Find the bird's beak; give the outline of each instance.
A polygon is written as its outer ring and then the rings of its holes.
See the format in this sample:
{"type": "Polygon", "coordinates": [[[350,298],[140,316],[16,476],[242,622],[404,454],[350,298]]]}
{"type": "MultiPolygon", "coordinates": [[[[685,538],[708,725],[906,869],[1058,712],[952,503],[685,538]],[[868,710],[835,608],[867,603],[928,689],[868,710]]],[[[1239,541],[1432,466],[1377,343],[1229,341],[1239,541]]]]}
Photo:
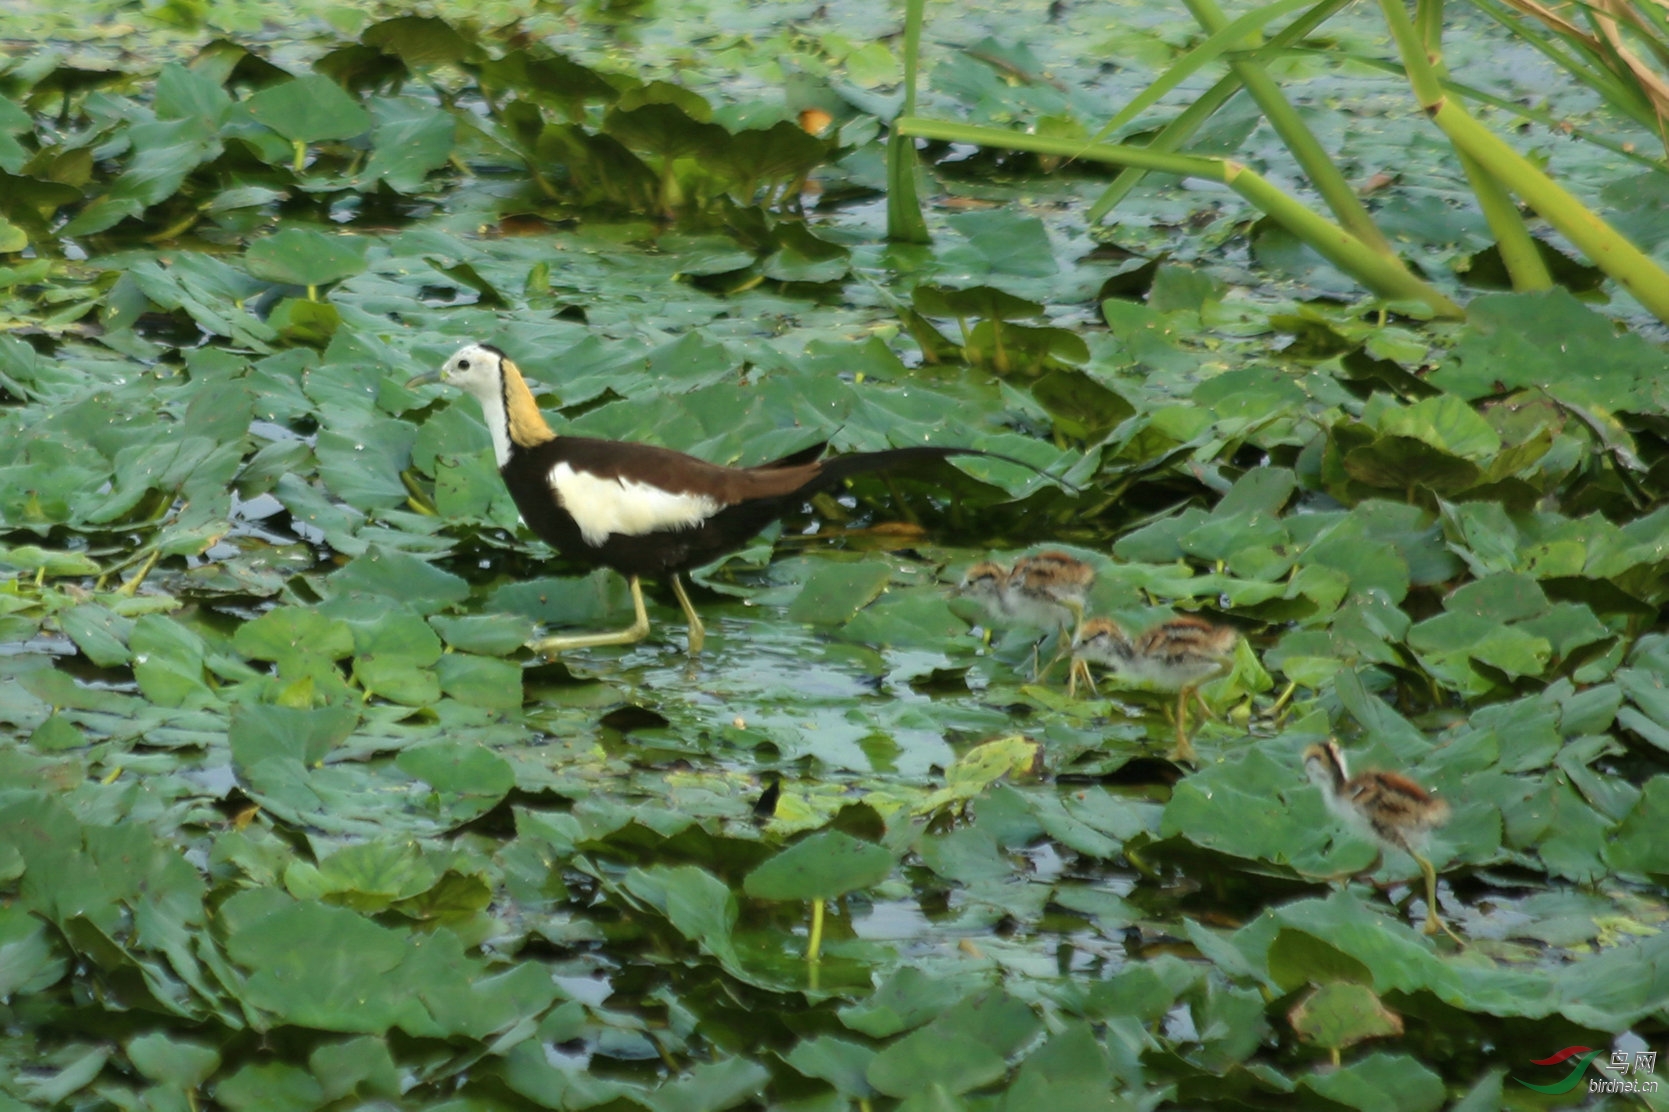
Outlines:
{"type": "Polygon", "coordinates": [[[433,384],[441,381],[441,370],[432,370],[412,377],[404,385],[408,389],[423,385],[433,384]]]}

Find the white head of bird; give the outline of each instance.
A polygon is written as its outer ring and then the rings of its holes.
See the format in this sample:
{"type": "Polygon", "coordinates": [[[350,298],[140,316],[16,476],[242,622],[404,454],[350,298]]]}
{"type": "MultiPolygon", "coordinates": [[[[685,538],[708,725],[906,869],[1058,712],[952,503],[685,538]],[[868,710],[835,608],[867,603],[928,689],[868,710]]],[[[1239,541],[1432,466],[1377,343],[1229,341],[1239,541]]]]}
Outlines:
{"type": "Polygon", "coordinates": [[[464,390],[479,402],[493,444],[496,463],[501,469],[510,458],[513,443],[526,449],[550,439],[553,435],[538,408],[534,397],[519,373],[506,373],[506,354],[491,345],[472,343],[464,346],[450,356],[438,371],[417,376],[407,386],[437,381],[464,390]]]}
{"type": "Polygon", "coordinates": [[[462,347],[446,360],[438,373],[439,381],[464,390],[484,402],[491,400],[500,390],[501,361],[504,357],[502,351],[487,345],[472,343],[462,347]]]}

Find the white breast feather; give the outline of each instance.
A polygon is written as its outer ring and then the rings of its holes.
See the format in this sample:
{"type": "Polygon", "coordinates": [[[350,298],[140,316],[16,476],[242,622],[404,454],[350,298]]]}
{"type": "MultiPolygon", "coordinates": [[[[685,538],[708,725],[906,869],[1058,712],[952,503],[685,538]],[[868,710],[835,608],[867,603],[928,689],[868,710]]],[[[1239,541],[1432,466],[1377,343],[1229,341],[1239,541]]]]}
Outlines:
{"type": "Polygon", "coordinates": [[[605,478],[576,470],[565,462],[555,465],[547,480],[580,530],[582,538],[592,546],[602,546],[610,535],[636,536],[696,527],[722,509],[721,503],[707,495],[669,492],[650,485],[630,480],[605,478]]]}

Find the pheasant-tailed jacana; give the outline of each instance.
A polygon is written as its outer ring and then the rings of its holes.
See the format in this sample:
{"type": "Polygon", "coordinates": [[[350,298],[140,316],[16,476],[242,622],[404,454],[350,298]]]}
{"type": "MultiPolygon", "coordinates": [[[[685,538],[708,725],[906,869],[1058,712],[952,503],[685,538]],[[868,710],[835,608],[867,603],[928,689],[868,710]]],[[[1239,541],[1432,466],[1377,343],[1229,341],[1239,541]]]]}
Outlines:
{"type": "MultiPolygon", "coordinates": [[[[995,622],[1012,622],[1046,631],[1059,631],[1062,651],[1070,644],[1076,627],[1081,622],[1087,593],[1096,573],[1091,565],[1055,549],[1020,558],[1010,570],[990,561],[969,567],[958,593],[979,603],[995,622]]],[[[1033,679],[1038,678],[1037,647],[1033,647],[1033,679]]]]}
{"type": "Polygon", "coordinates": [[[1424,930],[1430,936],[1441,930],[1463,946],[1465,942],[1440,918],[1435,867],[1421,851],[1427,834],[1447,821],[1451,812],[1446,802],[1432,796],[1412,780],[1397,773],[1369,770],[1350,777],[1343,753],[1335,740],[1327,743],[1308,746],[1303,755],[1306,774],[1321,790],[1328,809],[1354,830],[1381,846],[1403,850],[1417,863],[1425,879],[1428,915],[1424,930]]]}
{"type": "Polygon", "coordinates": [[[986,561],[973,565],[967,571],[958,589],[959,594],[976,602],[993,622],[1003,622],[1008,617],[1006,599],[1009,577],[1009,570],[998,563],[986,561]]]}
{"type": "Polygon", "coordinates": [[[736,550],[772,521],[848,477],[907,464],[959,456],[994,456],[978,449],[918,445],[821,459],[824,443],[755,467],[727,467],[654,445],[557,435],[546,422],[518,368],[501,350],[486,344],[470,344],[457,351],[439,370],[414,377],[406,386],[440,382],[461,388],[481,403],[499,470],[526,524],[570,560],[612,568],[627,577],[636,614],[632,626],[614,632],[551,636],[530,645],[538,653],[635,642],[648,635],[649,623],[639,578],[667,578],[689,623],[689,652],[700,653],[705,631],[678,574],[736,550]]]}
{"type": "Polygon", "coordinates": [[[1132,640],[1115,623],[1103,618],[1089,620],[1081,627],[1074,644],[1074,665],[1087,660],[1104,665],[1120,677],[1149,688],[1180,693],[1176,709],[1176,746],[1172,757],[1179,761],[1194,761],[1195,755],[1186,725],[1186,710],[1190,697],[1197,696],[1198,685],[1227,672],[1238,637],[1237,631],[1191,616],[1182,616],[1163,622],[1132,640]]]}
{"type": "Polygon", "coordinates": [[[1066,642],[1082,621],[1086,596],[1096,574],[1090,564],[1059,550],[1048,550],[1019,559],[1010,571],[1005,599],[1009,614],[1022,621],[1046,629],[1060,629],[1066,642]]]}

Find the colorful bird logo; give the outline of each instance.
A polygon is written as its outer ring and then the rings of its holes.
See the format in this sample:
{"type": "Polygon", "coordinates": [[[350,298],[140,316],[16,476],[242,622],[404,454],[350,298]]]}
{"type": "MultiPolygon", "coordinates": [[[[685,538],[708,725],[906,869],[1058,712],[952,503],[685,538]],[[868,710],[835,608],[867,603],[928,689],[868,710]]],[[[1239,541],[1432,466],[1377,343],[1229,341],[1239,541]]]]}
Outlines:
{"type": "Polygon", "coordinates": [[[1580,1056],[1568,1075],[1560,1081],[1552,1084],[1542,1085],[1516,1078],[1519,1082],[1529,1088],[1547,1094],[1555,1095],[1569,1092],[1580,1083],[1581,1077],[1589,1062],[1602,1051],[1584,1046],[1571,1046],[1562,1049],[1547,1058],[1534,1060],[1532,1064],[1544,1066],[1558,1064],[1574,1057],[1580,1056]]]}

